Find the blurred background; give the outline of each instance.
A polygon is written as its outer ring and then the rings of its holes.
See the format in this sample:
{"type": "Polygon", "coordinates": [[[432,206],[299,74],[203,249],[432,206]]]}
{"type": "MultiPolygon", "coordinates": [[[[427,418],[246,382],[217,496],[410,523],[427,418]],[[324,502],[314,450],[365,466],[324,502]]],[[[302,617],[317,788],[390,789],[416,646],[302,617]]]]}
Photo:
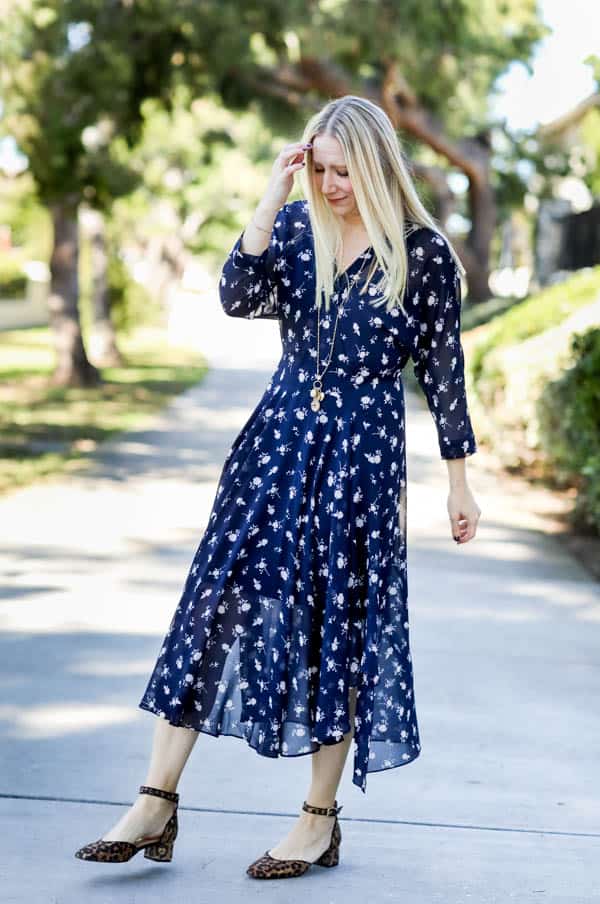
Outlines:
{"type": "MultiPolygon", "coordinates": [[[[395,123],[427,205],[451,236],[467,268],[462,325],[475,434],[498,468],[550,488],[568,500],[567,531],[586,540],[593,568],[600,529],[600,106],[599,7],[585,0],[444,0],[430,5],[416,0],[212,2],[140,0],[100,3],[95,0],[0,0],[0,493],[5,493],[76,465],[108,437],[125,430],[207,375],[207,344],[223,365],[246,345],[232,342],[234,326],[215,319],[219,266],[262,195],[274,156],[283,143],[298,139],[307,116],[333,96],[358,93],[381,104],[395,123]]],[[[251,337],[267,346],[274,334],[256,331],[251,337]]]]}

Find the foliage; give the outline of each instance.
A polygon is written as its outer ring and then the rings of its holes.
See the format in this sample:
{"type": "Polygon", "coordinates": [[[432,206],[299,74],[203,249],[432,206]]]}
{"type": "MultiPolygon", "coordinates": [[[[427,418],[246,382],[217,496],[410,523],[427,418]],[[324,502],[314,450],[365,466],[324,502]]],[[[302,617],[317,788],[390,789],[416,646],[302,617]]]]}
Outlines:
{"type": "Polygon", "coordinates": [[[590,110],[581,125],[581,136],[584,149],[583,153],[587,160],[587,166],[585,172],[584,180],[594,197],[600,197],[600,109],[590,110]]]}
{"type": "Polygon", "coordinates": [[[497,78],[513,60],[527,61],[535,44],[546,31],[539,17],[536,0],[508,0],[499,4],[494,0],[443,0],[433,5],[418,0],[405,0],[401,5],[393,0],[371,0],[361,4],[359,16],[352,0],[316,3],[313,15],[297,28],[300,52],[308,57],[330,57],[351,73],[375,77],[381,74],[387,60],[398,60],[405,77],[425,108],[445,123],[448,134],[458,138],[479,133],[489,125],[488,101],[497,78]]]}
{"type": "Polygon", "coordinates": [[[22,297],[25,293],[27,281],[23,268],[24,261],[22,255],[13,253],[9,254],[5,253],[0,253],[0,298],[11,298],[22,297]]]}
{"type": "Polygon", "coordinates": [[[417,0],[407,0],[400,6],[391,0],[364,0],[359,17],[352,0],[324,0],[316,5],[297,0],[240,4],[237,0],[205,0],[200,5],[178,0],[138,0],[134,3],[107,4],[101,0],[22,0],[17,9],[4,17],[0,30],[5,58],[2,91],[9,104],[5,126],[28,156],[44,200],[84,190],[87,201],[101,205],[113,196],[125,193],[131,175],[111,147],[112,137],[122,136],[130,147],[137,141],[142,123],[141,106],[151,96],[170,109],[174,85],[185,84],[199,97],[214,90],[227,105],[243,110],[257,100],[275,129],[297,127],[314,104],[311,96],[301,99],[271,93],[264,73],[269,67],[292,65],[301,57],[328,59],[356,78],[379,78],[386,62],[397,59],[424,107],[444,122],[449,136],[476,135],[489,125],[488,100],[497,78],[514,59],[527,61],[535,44],[546,31],[539,18],[536,0],[445,0],[431,8],[417,0]]]}
{"type": "Polygon", "coordinates": [[[522,299],[515,297],[493,297],[488,300],[474,304],[470,304],[467,297],[463,302],[461,308],[461,327],[465,332],[488,323],[493,319],[503,314],[512,307],[520,303],[522,299]]]}
{"type": "MultiPolygon", "coordinates": [[[[594,198],[600,193],[600,111],[597,106],[600,95],[600,57],[590,56],[584,62],[591,66],[596,83],[596,94],[574,106],[573,110],[560,117],[555,122],[540,127],[534,134],[520,133],[509,138],[514,143],[513,165],[509,167],[519,185],[518,191],[528,192],[538,200],[555,197],[558,189],[565,178],[580,180],[594,198]]],[[[508,155],[504,161],[504,166],[509,165],[508,155]]]]}
{"type": "Polygon", "coordinates": [[[568,486],[576,485],[578,491],[573,516],[577,525],[600,534],[600,329],[596,328],[573,336],[571,350],[574,363],[555,380],[547,384],[538,402],[538,413],[541,429],[542,448],[549,461],[554,467],[557,481],[568,486]]]}
{"type": "Polygon", "coordinates": [[[510,308],[505,314],[493,319],[475,345],[471,355],[471,371],[476,382],[481,376],[486,366],[486,359],[493,350],[501,346],[517,343],[559,324],[569,315],[580,308],[591,303],[600,294],[600,266],[578,272],[564,281],[544,289],[510,308]]]}
{"type": "Polygon", "coordinates": [[[478,437],[489,443],[504,466],[546,481],[555,486],[575,488],[577,497],[572,515],[578,528],[600,533],[600,332],[600,266],[576,274],[558,285],[543,290],[475,329],[473,335],[465,334],[468,391],[471,411],[478,437]]]}
{"type": "Polygon", "coordinates": [[[4,18],[0,30],[6,64],[2,71],[2,93],[7,103],[2,130],[16,139],[21,150],[26,154],[39,196],[43,203],[66,202],[75,209],[82,196],[99,206],[105,206],[114,195],[125,193],[132,188],[132,176],[111,153],[110,140],[116,130],[132,141],[135,135],[136,117],[130,117],[129,89],[133,73],[126,49],[120,41],[109,39],[116,25],[112,8],[92,1],[25,0],[14,13],[4,18]],[[98,25],[93,36],[90,21],[98,25]]]}
{"type": "Polygon", "coordinates": [[[282,7],[271,1],[247,9],[232,0],[226,3],[207,0],[202,4],[161,0],[139,0],[135,3],[106,3],[101,0],[23,0],[16,9],[1,17],[0,33],[4,59],[1,87],[6,106],[2,130],[14,136],[27,158],[43,203],[68,200],[74,205],[83,195],[90,204],[105,208],[114,197],[128,193],[133,186],[133,173],[125,166],[113,139],[120,136],[130,148],[137,141],[143,120],[141,109],[144,100],[152,96],[169,108],[174,85],[181,81],[202,93],[218,85],[233,62],[251,61],[250,37],[256,30],[284,48],[282,29],[288,16],[299,16],[303,4],[297,0],[282,7]]]}
{"type": "Polygon", "coordinates": [[[205,267],[216,269],[225,251],[244,226],[264,190],[273,160],[284,139],[275,137],[254,111],[231,113],[221,106],[216,95],[192,99],[186,89],[180,88],[174,93],[172,109],[166,112],[156,102],[148,101],[142,107],[144,122],[138,145],[128,153],[128,164],[143,177],[134,193],[114,204],[111,231],[113,244],[134,256],[144,256],[146,244],[162,239],[172,242],[176,236],[188,251],[202,255],[205,267]]]}
{"type": "Polygon", "coordinates": [[[109,258],[107,278],[109,290],[111,319],[115,328],[120,335],[131,332],[135,329],[157,320],[160,316],[161,310],[155,298],[138,282],[134,280],[115,248],[109,258]]]}

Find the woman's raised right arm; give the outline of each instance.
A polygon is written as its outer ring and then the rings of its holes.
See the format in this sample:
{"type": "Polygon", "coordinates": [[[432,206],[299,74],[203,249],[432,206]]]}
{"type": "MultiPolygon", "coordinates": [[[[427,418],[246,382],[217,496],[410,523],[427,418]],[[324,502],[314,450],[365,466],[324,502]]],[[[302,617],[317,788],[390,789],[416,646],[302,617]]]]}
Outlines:
{"type": "Polygon", "coordinates": [[[288,206],[285,202],[293,185],[294,174],[304,166],[304,146],[300,143],[294,143],[283,148],[275,160],[267,189],[243,233],[239,236],[223,266],[219,288],[222,307],[228,315],[254,319],[258,318],[275,319],[279,318],[278,276],[285,264],[281,253],[286,239],[288,206]]]}

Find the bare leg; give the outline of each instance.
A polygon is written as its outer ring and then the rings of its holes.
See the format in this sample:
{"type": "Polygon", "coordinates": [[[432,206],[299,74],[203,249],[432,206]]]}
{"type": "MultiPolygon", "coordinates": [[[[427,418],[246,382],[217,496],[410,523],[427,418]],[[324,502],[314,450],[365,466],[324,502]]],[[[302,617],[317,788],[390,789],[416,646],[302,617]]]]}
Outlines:
{"type": "MultiPolygon", "coordinates": [[[[335,818],[302,812],[287,836],[276,846],[268,850],[271,855],[280,859],[302,859],[312,861],[318,858],[328,847],[335,818]]],[[[321,745],[320,749],[312,755],[312,781],[305,799],[314,806],[327,807],[334,805],[339,784],[353,736],[353,727],[340,742],[333,745],[321,745]]],[[[350,725],[353,726],[356,707],[356,688],[350,688],[349,699],[350,725]]]]}
{"type": "MultiPolygon", "coordinates": [[[[165,719],[157,718],[155,728],[151,755],[147,775],[143,784],[169,791],[175,791],[185,765],[198,736],[198,732],[185,728],[172,726],[165,719]]],[[[103,836],[104,840],[134,841],[141,836],[157,834],[161,832],[174,809],[174,804],[166,800],[142,793],[111,830],[103,836]]]]}

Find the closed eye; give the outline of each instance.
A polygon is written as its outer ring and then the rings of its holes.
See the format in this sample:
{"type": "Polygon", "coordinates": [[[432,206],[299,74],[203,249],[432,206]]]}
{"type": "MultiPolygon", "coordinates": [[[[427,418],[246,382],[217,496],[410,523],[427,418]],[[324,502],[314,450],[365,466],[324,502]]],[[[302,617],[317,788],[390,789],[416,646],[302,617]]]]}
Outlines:
{"type": "MultiPolygon", "coordinates": [[[[337,175],[344,178],[348,177],[348,173],[349,172],[345,171],[336,170],[337,175]]],[[[314,171],[319,173],[324,171],[322,167],[319,167],[315,166],[314,171]]]]}

